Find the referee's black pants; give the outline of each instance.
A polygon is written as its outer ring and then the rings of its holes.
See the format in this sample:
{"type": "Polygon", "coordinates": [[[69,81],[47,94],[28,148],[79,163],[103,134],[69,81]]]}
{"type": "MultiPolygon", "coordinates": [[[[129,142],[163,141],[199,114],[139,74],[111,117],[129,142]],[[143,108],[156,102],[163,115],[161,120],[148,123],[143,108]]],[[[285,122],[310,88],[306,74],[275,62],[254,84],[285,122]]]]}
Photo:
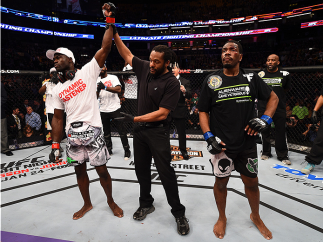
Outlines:
{"type": "Polygon", "coordinates": [[[184,153],[182,152],[186,152],[186,118],[181,119],[173,118],[173,120],[177,130],[179,142],[179,148],[182,154],[184,153]]]}
{"type": "MultiPolygon", "coordinates": [[[[288,150],[286,140],[286,112],[276,112],[272,118],[275,126],[275,148],[278,160],[282,161],[283,160],[288,159],[288,150]]],[[[261,132],[262,138],[263,147],[262,150],[262,155],[271,156],[271,152],[270,133],[270,127],[261,132]]],[[[260,118],[263,114],[263,112],[259,112],[258,117],[260,118]]]]}
{"type": "MultiPolygon", "coordinates": [[[[121,116],[120,111],[120,109],[117,110],[109,113],[101,112],[100,113],[103,127],[104,137],[106,144],[108,150],[111,151],[113,146],[112,147],[111,130],[111,120],[117,117],[119,117],[121,116]]],[[[118,132],[120,136],[121,140],[124,150],[129,150],[130,146],[129,147],[127,136],[123,122],[115,122],[118,132]]]]}
{"type": "Polygon", "coordinates": [[[323,127],[322,120],[323,122],[323,117],[322,117],[320,126],[317,133],[317,136],[313,142],[313,145],[309,154],[305,158],[306,161],[312,164],[318,165],[322,162],[323,158],[323,127]]]}
{"type": "Polygon", "coordinates": [[[135,170],[140,187],[140,195],[139,199],[140,207],[150,207],[153,203],[154,199],[151,194],[151,165],[152,157],[154,158],[154,162],[166,194],[167,200],[172,209],[171,212],[175,218],[177,218],[185,215],[185,207],[180,203],[177,180],[174,169],[171,165],[170,137],[169,136],[169,127],[141,127],[135,126],[134,133],[134,138],[133,142],[134,146],[134,156],[135,170]]]}

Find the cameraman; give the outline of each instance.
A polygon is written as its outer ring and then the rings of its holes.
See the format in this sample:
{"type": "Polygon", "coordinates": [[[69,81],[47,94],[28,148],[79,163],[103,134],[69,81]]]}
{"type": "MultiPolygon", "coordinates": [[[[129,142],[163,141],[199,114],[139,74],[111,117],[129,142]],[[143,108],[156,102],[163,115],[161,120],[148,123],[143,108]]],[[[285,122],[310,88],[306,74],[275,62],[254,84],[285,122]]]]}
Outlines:
{"type": "MultiPolygon", "coordinates": [[[[314,169],[315,165],[319,165],[322,162],[323,158],[323,126],[319,126],[317,133],[317,136],[313,142],[313,145],[309,154],[305,158],[305,159],[308,163],[301,171],[302,173],[307,174],[308,174],[314,169]]],[[[323,105],[323,87],[320,93],[320,95],[317,101],[312,114],[312,118],[313,124],[317,124],[319,120],[318,115],[319,108],[320,109],[323,105]]],[[[321,123],[322,121],[322,116],[321,118],[321,123]]]]}
{"type": "MultiPolygon", "coordinates": [[[[39,94],[44,95],[42,94],[46,94],[46,99],[45,103],[47,120],[47,130],[52,130],[51,125],[54,114],[54,108],[52,105],[53,101],[52,92],[53,88],[56,86],[59,81],[58,75],[56,70],[54,67],[50,69],[50,79],[48,79],[44,80],[42,87],[39,90],[39,94]]],[[[64,149],[60,148],[60,155],[61,157],[61,152],[63,152],[63,150],[64,149]]]]}
{"type": "Polygon", "coordinates": [[[317,136],[317,133],[319,129],[320,125],[320,121],[316,124],[310,124],[309,123],[308,128],[303,134],[305,136],[304,138],[308,137],[308,140],[312,142],[314,141],[317,136]]]}

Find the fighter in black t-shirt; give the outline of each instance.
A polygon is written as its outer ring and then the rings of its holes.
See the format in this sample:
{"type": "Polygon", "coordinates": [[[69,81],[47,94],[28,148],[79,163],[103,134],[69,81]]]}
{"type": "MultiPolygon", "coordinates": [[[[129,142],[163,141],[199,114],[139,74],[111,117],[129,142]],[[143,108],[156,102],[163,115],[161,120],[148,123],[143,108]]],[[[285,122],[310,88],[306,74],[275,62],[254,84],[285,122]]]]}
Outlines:
{"type": "MultiPolygon", "coordinates": [[[[321,119],[319,128],[317,132],[317,136],[313,142],[313,145],[309,154],[305,158],[305,160],[309,163],[300,171],[303,173],[308,175],[314,168],[316,164],[317,165],[321,164],[321,163],[323,159],[323,123],[322,125],[323,119],[323,115],[321,115],[321,119]]],[[[320,95],[317,101],[313,111],[312,116],[313,125],[317,125],[319,121],[318,112],[323,105],[323,86],[320,92],[320,95]]]]}
{"type": "MultiPolygon", "coordinates": [[[[275,125],[275,148],[278,160],[282,161],[282,163],[288,165],[292,165],[288,157],[288,149],[286,141],[286,126],[286,93],[289,88],[290,90],[291,84],[290,77],[288,72],[282,70],[278,67],[279,63],[279,58],[276,54],[272,54],[268,56],[266,63],[267,67],[264,71],[260,71],[258,74],[268,86],[272,87],[273,90],[279,98],[279,102],[275,113],[272,118],[275,125]]],[[[270,134],[270,127],[262,132],[262,142],[263,146],[261,158],[262,160],[266,160],[272,157],[271,151],[270,134]]],[[[262,100],[258,100],[258,117],[260,117],[264,114],[266,107],[267,102],[262,100]]]]}
{"type": "Polygon", "coordinates": [[[187,218],[185,216],[185,208],[180,202],[177,181],[174,170],[170,165],[171,159],[169,125],[170,120],[171,122],[170,111],[174,110],[178,102],[180,93],[180,84],[169,68],[170,63],[173,57],[173,53],[168,47],[161,45],[154,47],[149,57],[150,61],[144,61],[134,56],[124,44],[117,33],[114,36],[114,40],[120,54],[124,59],[128,63],[132,66],[138,80],[138,116],[133,117],[131,114],[122,113],[124,117],[115,119],[122,121],[134,122],[137,124],[134,129],[134,137],[133,141],[134,147],[134,155],[135,169],[140,187],[140,206],[132,217],[136,220],[143,220],[147,215],[155,210],[153,203],[154,199],[151,194],[151,162],[153,157],[160,178],[164,187],[169,205],[172,207],[171,211],[177,223],[177,230],[180,235],[187,235],[190,230],[187,218]]]}
{"type": "Polygon", "coordinates": [[[245,192],[248,199],[252,212],[250,217],[261,233],[267,239],[271,239],[272,235],[259,216],[259,194],[257,172],[258,174],[258,165],[257,152],[255,140],[255,135],[267,127],[272,121],[272,117],[277,107],[278,101],[277,95],[269,88],[255,72],[248,72],[239,68],[242,57],[242,47],[240,43],[231,39],[223,47],[221,56],[224,68],[209,75],[205,80],[202,87],[199,102],[197,106],[199,110],[200,125],[204,134],[204,137],[208,144],[208,150],[212,154],[211,161],[216,179],[214,186],[214,194],[219,212],[219,217],[217,222],[214,226],[213,232],[217,237],[222,239],[225,233],[226,221],[225,209],[226,205],[227,185],[232,169],[238,171],[245,186],[245,192]],[[268,101],[267,107],[264,115],[260,118],[254,118],[254,102],[255,98],[268,101]]]}

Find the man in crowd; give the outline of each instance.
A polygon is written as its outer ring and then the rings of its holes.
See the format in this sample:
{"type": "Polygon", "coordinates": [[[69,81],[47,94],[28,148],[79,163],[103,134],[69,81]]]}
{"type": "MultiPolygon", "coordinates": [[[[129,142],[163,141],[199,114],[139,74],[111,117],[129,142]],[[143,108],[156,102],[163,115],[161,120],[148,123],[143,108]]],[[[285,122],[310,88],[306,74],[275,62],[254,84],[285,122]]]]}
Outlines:
{"type": "Polygon", "coordinates": [[[297,116],[299,120],[303,120],[305,117],[309,115],[308,107],[304,106],[304,101],[301,99],[299,99],[297,104],[292,110],[292,115],[296,115],[297,116]]]}
{"type": "Polygon", "coordinates": [[[154,199],[151,194],[151,162],[153,157],[159,176],[164,187],[169,205],[172,207],[171,211],[177,224],[177,230],[180,235],[187,235],[190,230],[187,218],[185,216],[185,208],[180,202],[176,176],[173,167],[170,166],[171,158],[170,143],[169,124],[171,119],[170,112],[174,110],[178,102],[180,93],[180,84],[171,71],[170,64],[173,57],[173,53],[168,47],[161,45],[155,46],[151,52],[149,59],[151,61],[145,61],[134,56],[131,52],[124,44],[117,33],[113,36],[119,52],[125,61],[131,65],[138,79],[138,116],[133,116],[129,114],[123,113],[124,118],[116,118],[122,121],[138,123],[134,129],[134,137],[133,141],[134,147],[134,155],[135,169],[140,187],[139,207],[132,217],[136,220],[142,220],[156,209],[153,205],[154,199]]]}
{"type": "MultiPolygon", "coordinates": [[[[303,173],[308,175],[314,168],[316,164],[317,165],[321,164],[321,163],[323,159],[323,125],[320,125],[318,131],[317,130],[317,135],[314,141],[313,140],[313,145],[309,154],[305,158],[305,160],[309,163],[300,171],[303,173]]],[[[312,118],[313,124],[317,124],[318,122],[318,112],[323,105],[323,86],[322,89],[320,93],[320,95],[317,101],[312,114],[312,118]]],[[[323,115],[322,115],[320,124],[321,123],[322,124],[323,119],[323,115]]]]}
{"type": "MultiPolygon", "coordinates": [[[[54,66],[53,68],[50,69],[50,77],[49,81],[48,79],[44,81],[42,86],[39,90],[39,94],[44,95],[42,94],[46,94],[46,99],[45,103],[47,119],[47,130],[52,130],[52,129],[51,125],[54,114],[53,97],[53,90],[59,81],[58,75],[56,70],[54,66]]],[[[63,151],[62,147],[60,147],[60,153],[64,152],[63,151]]],[[[62,155],[61,153],[60,156],[62,155]]]]}
{"type": "MultiPolygon", "coordinates": [[[[104,137],[106,144],[108,150],[110,155],[112,154],[111,126],[111,120],[117,117],[120,117],[120,108],[121,110],[120,100],[117,93],[121,93],[121,85],[119,80],[117,76],[113,75],[107,74],[107,68],[105,65],[100,72],[100,76],[97,80],[97,95],[99,99],[99,106],[101,118],[103,126],[104,137]]],[[[129,159],[131,154],[126,132],[123,122],[115,122],[117,129],[119,133],[124,150],[124,159],[127,160],[129,159]]]]}
{"type": "Polygon", "coordinates": [[[180,98],[176,107],[174,111],[172,113],[171,111],[171,116],[174,121],[178,134],[179,142],[179,148],[184,159],[187,160],[191,157],[187,154],[186,145],[186,133],[187,113],[187,108],[185,102],[185,98],[190,99],[191,97],[191,90],[190,81],[180,76],[179,71],[180,73],[180,69],[177,62],[174,66],[173,68],[173,72],[180,84],[180,98]]]}
{"type": "Polygon", "coordinates": [[[25,120],[26,124],[28,124],[36,131],[40,131],[41,126],[42,124],[40,115],[34,112],[32,107],[30,106],[28,106],[27,109],[27,114],[25,116],[25,120]]]}
{"type": "MultiPolygon", "coordinates": [[[[272,54],[268,56],[266,63],[267,68],[264,71],[260,71],[258,74],[267,85],[271,87],[278,97],[279,101],[275,114],[272,118],[275,125],[275,148],[278,160],[282,161],[283,164],[287,165],[291,165],[288,155],[288,149],[286,139],[286,93],[291,86],[291,83],[289,73],[279,68],[279,58],[276,54],[272,54]]],[[[271,151],[270,132],[270,127],[261,132],[262,138],[262,146],[263,144],[261,159],[266,160],[272,157],[271,151]]],[[[266,109],[267,100],[258,100],[258,117],[260,118],[264,113],[266,109]]]]}
{"type": "Polygon", "coordinates": [[[7,155],[7,156],[11,156],[14,154],[10,151],[9,146],[8,140],[7,125],[7,121],[5,109],[6,109],[7,97],[7,93],[5,89],[4,85],[1,81],[1,153],[3,153],[7,155]]]}
{"type": "Polygon", "coordinates": [[[210,74],[205,80],[202,87],[199,102],[197,106],[199,110],[200,125],[208,145],[208,151],[212,154],[211,158],[211,162],[216,180],[214,186],[214,195],[219,213],[219,217],[213,229],[215,236],[221,239],[224,237],[225,233],[227,218],[225,213],[227,192],[227,184],[232,170],[239,172],[245,187],[245,193],[251,208],[250,218],[257,227],[262,235],[267,239],[271,239],[272,235],[261,219],[259,213],[260,194],[259,193],[257,173],[258,169],[257,148],[255,140],[255,135],[267,127],[271,122],[278,103],[277,95],[269,88],[255,72],[248,72],[239,68],[243,53],[242,47],[240,43],[230,39],[223,47],[221,57],[223,65],[223,69],[210,74]],[[264,115],[260,118],[254,118],[254,102],[255,98],[268,101],[264,115]]]}
{"type": "Polygon", "coordinates": [[[19,115],[19,108],[15,107],[13,107],[12,110],[12,115],[9,116],[7,122],[8,120],[8,127],[9,135],[15,139],[18,138],[22,138],[23,134],[23,132],[22,132],[24,124],[23,124],[21,119],[19,115]]]}
{"type": "Polygon", "coordinates": [[[66,48],[59,48],[56,50],[47,50],[46,55],[49,59],[54,60],[54,66],[58,72],[63,73],[62,77],[62,83],[58,83],[53,92],[54,104],[54,116],[52,122],[52,151],[49,157],[52,162],[60,162],[59,157],[59,146],[62,136],[64,110],[66,111],[67,119],[66,125],[67,141],[67,161],[74,166],[77,180],[84,203],[83,207],[73,215],[73,219],[76,220],[83,217],[85,213],[93,208],[90,197],[89,190],[89,178],[86,169],[86,162],[90,162],[91,165],[95,167],[100,179],[100,183],[103,188],[106,195],[108,204],[115,216],[119,217],[123,217],[123,211],[114,201],[112,194],[112,183],[111,178],[107,170],[106,164],[109,158],[109,154],[105,144],[102,129],[102,124],[96,94],[97,87],[96,82],[102,68],[111,49],[113,32],[111,21],[109,21],[114,15],[115,6],[111,3],[103,5],[102,10],[110,10],[107,19],[106,29],[103,38],[101,48],[95,55],[93,59],[79,70],[74,69],[75,59],[72,51],[66,48]]]}

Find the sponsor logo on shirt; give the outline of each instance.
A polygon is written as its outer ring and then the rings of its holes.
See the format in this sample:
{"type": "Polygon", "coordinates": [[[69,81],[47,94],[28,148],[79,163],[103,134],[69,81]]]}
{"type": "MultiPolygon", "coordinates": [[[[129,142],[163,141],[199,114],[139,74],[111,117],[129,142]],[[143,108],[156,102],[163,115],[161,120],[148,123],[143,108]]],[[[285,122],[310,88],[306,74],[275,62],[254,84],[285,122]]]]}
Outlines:
{"type": "Polygon", "coordinates": [[[268,85],[273,86],[277,86],[282,87],[282,79],[284,79],[280,77],[277,77],[273,78],[263,78],[263,81],[268,85]]]}
{"type": "Polygon", "coordinates": [[[130,79],[123,81],[128,84],[133,84],[133,81],[130,79]]]}
{"type": "Polygon", "coordinates": [[[215,102],[217,102],[235,99],[243,99],[241,98],[247,99],[244,101],[251,101],[250,90],[249,85],[247,84],[240,84],[242,85],[233,86],[217,89],[218,91],[218,99],[220,99],[215,102]]]}
{"type": "Polygon", "coordinates": [[[265,76],[265,72],[264,71],[260,71],[258,74],[258,76],[262,78],[263,77],[265,76]]]}
{"type": "Polygon", "coordinates": [[[253,77],[253,73],[248,73],[250,74],[244,74],[242,75],[248,79],[248,82],[252,82],[251,81],[253,77]]]}
{"type": "Polygon", "coordinates": [[[86,87],[86,85],[87,84],[83,83],[82,79],[79,79],[79,80],[75,82],[69,86],[61,92],[59,94],[60,99],[64,102],[68,101],[76,96],[80,93],[84,91],[86,87]]]}
{"type": "Polygon", "coordinates": [[[213,75],[209,77],[207,82],[210,89],[214,89],[213,90],[221,86],[222,84],[222,78],[219,76],[217,75],[213,75]]]}
{"type": "Polygon", "coordinates": [[[112,87],[112,83],[111,80],[107,80],[109,81],[104,82],[104,85],[107,87],[112,87]]]}

